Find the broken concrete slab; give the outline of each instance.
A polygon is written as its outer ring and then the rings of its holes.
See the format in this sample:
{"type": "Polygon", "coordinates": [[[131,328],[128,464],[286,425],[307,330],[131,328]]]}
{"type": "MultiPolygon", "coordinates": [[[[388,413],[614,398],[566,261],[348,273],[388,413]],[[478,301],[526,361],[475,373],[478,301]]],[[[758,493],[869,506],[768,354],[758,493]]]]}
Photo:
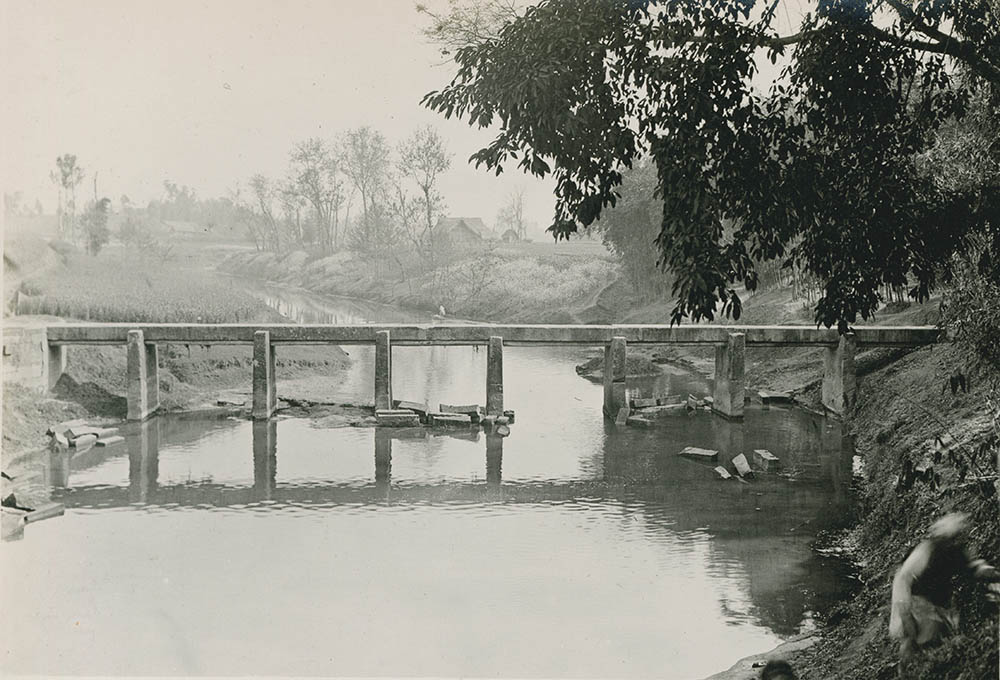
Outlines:
{"type": "Polygon", "coordinates": [[[495,432],[498,436],[505,437],[509,436],[510,432],[510,428],[506,425],[501,424],[496,426],[495,432]]]}
{"type": "Polygon", "coordinates": [[[481,420],[483,411],[479,405],[472,404],[468,405],[450,405],[441,403],[438,410],[443,413],[460,414],[466,415],[470,417],[472,423],[477,423],[481,420]]]}
{"type": "Polygon", "coordinates": [[[28,512],[24,517],[24,523],[36,522],[53,517],[65,515],[65,508],[63,504],[55,503],[47,503],[28,512]]]}
{"type": "Polygon", "coordinates": [[[119,443],[124,441],[124,437],[116,435],[104,438],[100,438],[96,441],[96,445],[104,447],[119,443]]]}
{"type": "Polygon", "coordinates": [[[113,427],[109,427],[107,428],[98,428],[94,434],[96,434],[99,440],[108,438],[117,435],[120,429],[113,427]]]}
{"type": "Polygon", "coordinates": [[[705,460],[718,461],[718,451],[701,448],[700,447],[688,446],[681,450],[677,455],[682,455],[705,460]]]}
{"type": "Polygon", "coordinates": [[[681,394],[671,394],[669,395],[661,395],[656,398],[657,404],[659,406],[663,406],[684,403],[685,399],[681,394]]]}
{"type": "Polygon", "coordinates": [[[626,407],[620,408],[616,417],[615,422],[616,426],[625,426],[630,415],[630,410],[626,407]]]}
{"type": "Polygon", "coordinates": [[[761,449],[757,449],[752,452],[753,466],[762,471],[774,471],[781,468],[780,459],[767,450],[761,449]]]}
{"type": "Polygon", "coordinates": [[[421,416],[425,416],[430,411],[428,403],[424,403],[402,400],[393,400],[393,406],[394,410],[408,410],[416,413],[421,416]]]}
{"type": "Polygon", "coordinates": [[[470,415],[452,413],[433,413],[428,415],[428,419],[430,424],[436,427],[468,427],[473,424],[470,415]]]}
{"type": "Polygon", "coordinates": [[[96,436],[99,431],[99,428],[83,425],[76,425],[66,429],[64,433],[71,441],[85,435],[89,435],[92,434],[96,436]]]}
{"type": "Polygon", "coordinates": [[[752,476],[753,473],[744,453],[741,453],[734,457],[732,461],[737,472],[741,477],[752,476]]]}
{"type": "Polygon", "coordinates": [[[513,424],[515,421],[515,414],[514,410],[507,409],[503,411],[503,415],[508,418],[510,423],[513,424]]]}
{"type": "Polygon", "coordinates": [[[224,406],[237,407],[243,406],[246,404],[246,400],[240,400],[233,398],[220,398],[216,400],[216,405],[226,407],[224,406]]]}
{"type": "Polygon", "coordinates": [[[75,438],[74,438],[69,441],[70,446],[80,449],[88,447],[94,444],[97,440],[97,436],[94,434],[84,434],[75,438]]]}
{"type": "Polygon", "coordinates": [[[638,398],[631,400],[630,405],[631,409],[640,409],[658,406],[656,398],[638,398]]]}
{"type": "Polygon", "coordinates": [[[720,479],[727,480],[732,478],[732,475],[722,466],[716,466],[713,470],[720,479]]]}
{"type": "Polygon", "coordinates": [[[380,427],[414,427],[419,426],[420,422],[417,414],[408,410],[376,409],[376,425],[380,427]]]}
{"type": "Polygon", "coordinates": [[[73,427],[86,426],[86,419],[75,419],[73,420],[65,421],[50,427],[45,434],[52,435],[57,433],[64,434],[69,429],[73,427]]]}

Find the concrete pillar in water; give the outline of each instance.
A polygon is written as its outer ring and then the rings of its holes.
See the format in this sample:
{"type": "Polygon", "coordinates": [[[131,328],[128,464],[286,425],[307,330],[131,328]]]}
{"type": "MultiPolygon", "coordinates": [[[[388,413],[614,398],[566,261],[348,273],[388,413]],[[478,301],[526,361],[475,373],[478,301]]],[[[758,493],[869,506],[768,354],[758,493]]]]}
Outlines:
{"type": "Polygon", "coordinates": [[[253,442],[253,459],[254,481],[253,487],[255,500],[271,500],[276,486],[276,437],[277,421],[269,419],[265,420],[261,419],[253,422],[252,428],[253,442]]]}
{"type": "Polygon", "coordinates": [[[499,416],[503,415],[504,405],[503,382],[503,341],[501,336],[490,336],[488,344],[486,386],[486,415],[499,416]]]}
{"type": "Polygon", "coordinates": [[[744,383],[745,353],[745,337],[743,333],[733,333],[728,335],[727,341],[725,345],[716,346],[714,390],[713,391],[713,411],[729,418],[742,418],[744,411],[745,388],[744,383]]]}
{"type": "Polygon", "coordinates": [[[158,353],[155,345],[146,345],[142,330],[130,330],[128,334],[127,355],[127,421],[143,421],[159,407],[158,388],[158,368],[157,363],[158,353]]]}
{"type": "Polygon", "coordinates": [[[822,403],[826,409],[836,414],[840,415],[853,405],[856,391],[856,371],[855,366],[856,340],[853,333],[848,333],[841,336],[837,346],[824,348],[824,374],[822,386],[822,403]]]}
{"type": "Polygon", "coordinates": [[[269,418],[274,412],[276,404],[275,348],[270,342],[270,336],[269,331],[256,331],[254,335],[253,355],[252,400],[252,419],[261,420],[269,418]]]}
{"type": "Polygon", "coordinates": [[[374,389],[374,401],[376,409],[392,409],[391,364],[391,347],[389,331],[378,331],[376,335],[375,356],[374,389]]]}
{"type": "Polygon", "coordinates": [[[486,437],[486,473],[487,489],[497,490],[500,486],[502,477],[502,468],[503,446],[504,437],[487,432],[486,437]]]}
{"type": "Polygon", "coordinates": [[[383,430],[376,429],[374,437],[375,459],[375,473],[376,489],[379,494],[388,494],[391,482],[392,439],[390,434],[383,430]]]}
{"type": "Polygon", "coordinates": [[[67,351],[65,346],[61,345],[51,345],[46,342],[47,348],[45,355],[47,382],[47,386],[49,390],[54,389],[58,381],[65,371],[67,360],[67,351]]]}
{"type": "Polygon", "coordinates": [[[158,410],[160,403],[159,399],[158,366],[158,346],[154,343],[148,343],[145,345],[147,378],[147,410],[151,414],[158,410]]]}
{"type": "Polygon", "coordinates": [[[604,374],[604,402],[603,409],[606,417],[615,418],[621,408],[627,407],[626,368],[627,347],[625,337],[613,337],[610,345],[605,347],[604,374]]]}
{"type": "Polygon", "coordinates": [[[159,420],[155,419],[148,422],[131,425],[129,430],[125,432],[129,458],[129,501],[146,503],[149,499],[150,493],[156,490],[158,479],[159,420]]]}

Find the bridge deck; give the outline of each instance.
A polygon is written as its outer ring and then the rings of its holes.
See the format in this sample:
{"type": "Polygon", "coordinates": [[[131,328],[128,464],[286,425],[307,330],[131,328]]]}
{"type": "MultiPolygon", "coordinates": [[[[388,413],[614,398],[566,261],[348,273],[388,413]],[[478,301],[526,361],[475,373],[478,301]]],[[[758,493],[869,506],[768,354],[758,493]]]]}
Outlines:
{"type": "MultiPolygon", "coordinates": [[[[831,346],[837,344],[839,337],[836,330],[808,326],[604,325],[381,324],[377,325],[217,324],[155,324],[80,323],[48,325],[47,331],[48,342],[53,345],[126,345],[129,330],[142,330],[147,343],[202,344],[252,344],[255,331],[268,330],[272,344],[320,345],[324,344],[353,345],[375,344],[376,331],[388,330],[393,345],[486,345],[490,336],[502,336],[505,345],[573,345],[596,346],[608,345],[613,337],[624,337],[629,345],[655,344],[706,345],[724,344],[729,333],[744,333],[746,346],[831,346]]],[[[862,346],[917,346],[935,342],[939,333],[938,328],[926,326],[869,326],[854,328],[857,343],[862,346]]]]}

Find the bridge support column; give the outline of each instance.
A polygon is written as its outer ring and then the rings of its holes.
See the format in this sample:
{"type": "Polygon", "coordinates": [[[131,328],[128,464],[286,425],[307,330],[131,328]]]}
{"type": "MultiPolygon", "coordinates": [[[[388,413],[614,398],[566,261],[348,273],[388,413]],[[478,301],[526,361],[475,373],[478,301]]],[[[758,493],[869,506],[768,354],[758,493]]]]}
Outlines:
{"type": "Polygon", "coordinates": [[[388,493],[391,487],[392,447],[392,439],[390,434],[384,430],[376,429],[374,436],[375,460],[375,476],[376,488],[380,494],[385,494],[388,500],[388,493]]]}
{"type": "Polygon", "coordinates": [[[503,416],[504,405],[503,382],[503,339],[499,336],[491,336],[488,342],[486,388],[486,415],[503,416]]]}
{"type": "Polygon", "coordinates": [[[130,330],[128,334],[127,351],[127,421],[143,421],[159,408],[158,384],[158,351],[155,344],[145,344],[142,330],[130,330]]]}
{"type": "Polygon", "coordinates": [[[271,500],[275,489],[276,482],[277,449],[276,436],[277,422],[273,420],[259,420],[252,423],[253,468],[254,472],[253,496],[255,500],[271,500]]]}
{"type": "Polygon", "coordinates": [[[744,383],[745,355],[745,335],[741,333],[730,333],[725,345],[716,346],[714,387],[713,392],[713,411],[729,418],[742,418],[744,413],[745,388],[744,383]]]}
{"type": "Polygon", "coordinates": [[[621,408],[627,407],[626,369],[627,346],[625,337],[613,337],[610,345],[605,347],[604,374],[604,403],[603,408],[605,415],[611,418],[615,418],[621,408]]]}
{"type": "Polygon", "coordinates": [[[856,391],[856,371],[855,367],[856,339],[854,333],[848,333],[841,336],[837,346],[824,348],[824,374],[822,386],[822,403],[826,409],[838,415],[842,415],[846,409],[853,405],[856,391]]]}
{"type": "Polygon", "coordinates": [[[53,390],[58,381],[65,371],[67,363],[67,350],[65,345],[52,345],[47,343],[46,362],[47,384],[48,390],[53,390]]]}
{"type": "Polygon", "coordinates": [[[391,347],[389,331],[378,331],[376,335],[375,352],[374,397],[375,410],[392,409],[391,362],[391,347]]]}
{"type": "Polygon", "coordinates": [[[499,490],[501,484],[502,476],[503,437],[490,433],[486,433],[486,477],[487,489],[494,492],[499,490]]]}
{"type": "Polygon", "coordinates": [[[252,401],[252,419],[257,420],[264,420],[269,418],[273,413],[276,407],[275,347],[270,343],[270,331],[256,331],[254,335],[253,354],[252,401]]]}

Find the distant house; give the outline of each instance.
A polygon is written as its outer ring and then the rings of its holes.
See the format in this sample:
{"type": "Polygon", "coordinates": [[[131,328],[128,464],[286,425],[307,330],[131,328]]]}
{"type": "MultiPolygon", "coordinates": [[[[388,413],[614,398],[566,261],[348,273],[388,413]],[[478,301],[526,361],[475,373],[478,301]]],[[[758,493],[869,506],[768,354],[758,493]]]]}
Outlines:
{"type": "Polygon", "coordinates": [[[435,235],[452,243],[469,243],[496,239],[494,232],[488,229],[482,219],[477,217],[440,217],[435,230],[435,235]]]}
{"type": "Polygon", "coordinates": [[[517,232],[513,229],[506,229],[501,236],[501,240],[505,243],[513,243],[517,242],[521,240],[517,232]]]}

